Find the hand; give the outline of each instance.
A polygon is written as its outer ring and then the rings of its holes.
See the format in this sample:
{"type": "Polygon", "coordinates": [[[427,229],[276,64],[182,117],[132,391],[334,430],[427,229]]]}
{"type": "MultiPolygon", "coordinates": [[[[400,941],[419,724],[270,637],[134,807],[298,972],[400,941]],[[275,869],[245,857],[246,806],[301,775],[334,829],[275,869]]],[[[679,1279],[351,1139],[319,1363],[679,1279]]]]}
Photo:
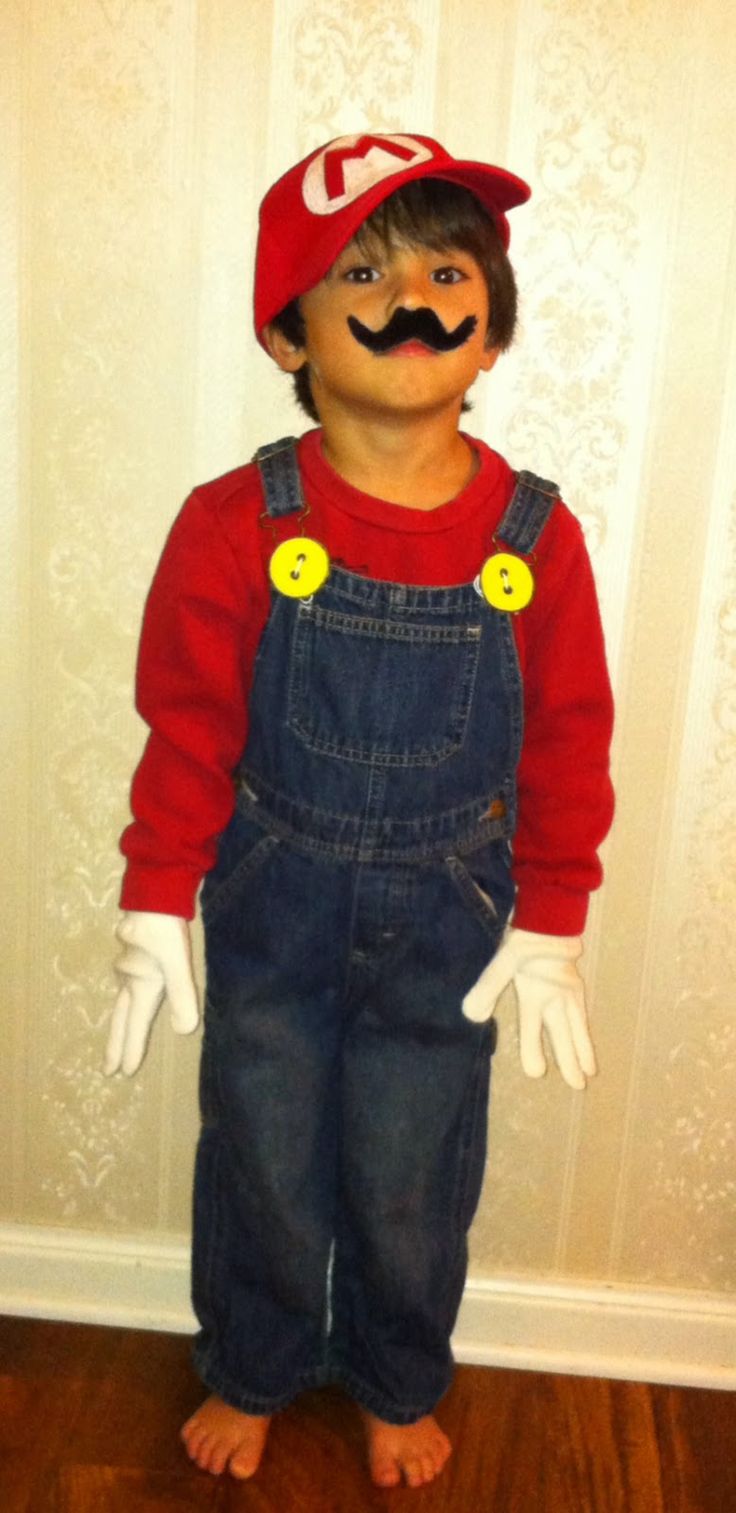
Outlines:
{"type": "Polygon", "coordinates": [[[139,1068],[144,1058],[153,1022],[164,998],[168,999],[173,1029],[178,1033],[188,1034],[195,1030],[199,1022],[198,996],[193,974],[190,933],[187,920],[176,916],[147,912],[131,912],[123,915],[115,933],[125,949],[113,965],[120,979],[120,988],[113,1010],[104,1061],[104,1073],[109,1076],[120,1070],[131,1077],[139,1068]]]}
{"type": "Polygon", "coordinates": [[[466,1018],[479,1022],[490,1017],[501,994],[511,982],[515,987],[518,1005],[520,1056],[524,1072],[533,1079],[543,1076],[548,1069],[541,1030],[546,1029],[557,1065],[565,1081],[579,1091],[586,1087],[586,1077],[593,1077],[597,1071],[594,1049],[589,1034],[583,983],[576,964],[582,953],[581,937],[549,936],[512,928],[494,958],[464,998],[462,1008],[466,1018]]]}

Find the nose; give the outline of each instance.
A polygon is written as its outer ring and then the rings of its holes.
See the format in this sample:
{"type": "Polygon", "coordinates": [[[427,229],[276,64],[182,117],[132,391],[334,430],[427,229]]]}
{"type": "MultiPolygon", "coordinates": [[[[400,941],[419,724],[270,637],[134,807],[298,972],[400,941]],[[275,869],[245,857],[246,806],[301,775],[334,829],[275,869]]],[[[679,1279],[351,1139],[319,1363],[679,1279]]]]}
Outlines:
{"type": "Polygon", "coordinates": [[[407,252],[395,261],[390,287],[390,311],[399,307],[410,309],[416,309],[428,304],[430,299],[430,291],[423,260],[418,256],[407,252]]]}

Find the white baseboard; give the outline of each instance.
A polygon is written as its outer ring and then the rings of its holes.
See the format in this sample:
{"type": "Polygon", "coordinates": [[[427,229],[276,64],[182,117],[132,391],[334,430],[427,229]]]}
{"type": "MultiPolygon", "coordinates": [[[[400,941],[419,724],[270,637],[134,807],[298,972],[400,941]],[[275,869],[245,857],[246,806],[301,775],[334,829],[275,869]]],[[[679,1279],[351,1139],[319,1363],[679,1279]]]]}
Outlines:
{"type": "MultiPolygon", "coordinates": [[[[675,1289],[652,1290],[616,1285],[500,1279],[468,1281],[453,1343],[457,1360],[462,1363],[717,1388],[736,1389],[736,1297],[675,1289]]],[[[0,1313],[187,1333],[196,1327],[189,1300],[189,1247],[184,1238],[167,1242],[31,1226],[0,1225],[0,1313]]]]}
{"type": "Polygon", "coordinates": [[[189,1299],[190,1254],[187,1241],[177,1236],[169,1241],[103,1234],[98,1232],[0,1224],[0,1313],[165,1331],[191,1333],[197,1328],[189,1299]]]}
{"type": "Polygon", "coordinates": [[[736,1297],[678,1289],[652,1290],[618,1284],[533,1282],[510,1279],[468,1281],[453,1341],[455,1357],[464,1363],[640,1381],[736,1390],[736,1297]]]}

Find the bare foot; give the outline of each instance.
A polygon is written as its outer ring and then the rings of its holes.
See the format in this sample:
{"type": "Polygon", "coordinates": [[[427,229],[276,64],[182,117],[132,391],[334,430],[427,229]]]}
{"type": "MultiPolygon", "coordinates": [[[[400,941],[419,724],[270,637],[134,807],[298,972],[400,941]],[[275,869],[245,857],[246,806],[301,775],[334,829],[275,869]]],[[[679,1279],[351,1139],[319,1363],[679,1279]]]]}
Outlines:
{"type": "Polygon", "coordinates": [[[361,1407],[360,1411],[367,1431],[369,1461],[372,1479],[377,1486],[390,1487],[400,1484],[403,1476],[410,1487],[418,1487],[433,1480],[444,1467],[453,1447],[433,1416],[426,1416],[409,1425],[395,1425],[382,1420],[361,1407]]]}
{"type": "Polygon", "coordinates": [[[227,1468],[236,1479],[248,1479],[257,1471],[263,1452],[271,1420],[270,1416],[257,1416],[244,1413],[230,1406],[214,1394],[208,1398],[182,1428],[181,1437],[190,1458],[203,1470],[219,1476],[227,1468]]]}

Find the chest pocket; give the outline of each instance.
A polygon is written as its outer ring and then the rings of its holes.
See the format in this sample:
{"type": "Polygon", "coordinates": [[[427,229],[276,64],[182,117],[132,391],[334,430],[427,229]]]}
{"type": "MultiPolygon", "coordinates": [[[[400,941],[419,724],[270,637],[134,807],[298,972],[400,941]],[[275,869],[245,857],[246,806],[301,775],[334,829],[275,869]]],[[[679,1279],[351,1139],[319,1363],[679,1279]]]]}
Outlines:
{"type": "Polygon", "coordinates": [[[315,601],[298,605],[291,649],[287,715],[288,728],[312,751],[349,761],[390,766],[437,766],[461,748],[466,734],[478,667],[481,636],[481,625],[432,623],[374,618],[328,608],[315,601]]]}

